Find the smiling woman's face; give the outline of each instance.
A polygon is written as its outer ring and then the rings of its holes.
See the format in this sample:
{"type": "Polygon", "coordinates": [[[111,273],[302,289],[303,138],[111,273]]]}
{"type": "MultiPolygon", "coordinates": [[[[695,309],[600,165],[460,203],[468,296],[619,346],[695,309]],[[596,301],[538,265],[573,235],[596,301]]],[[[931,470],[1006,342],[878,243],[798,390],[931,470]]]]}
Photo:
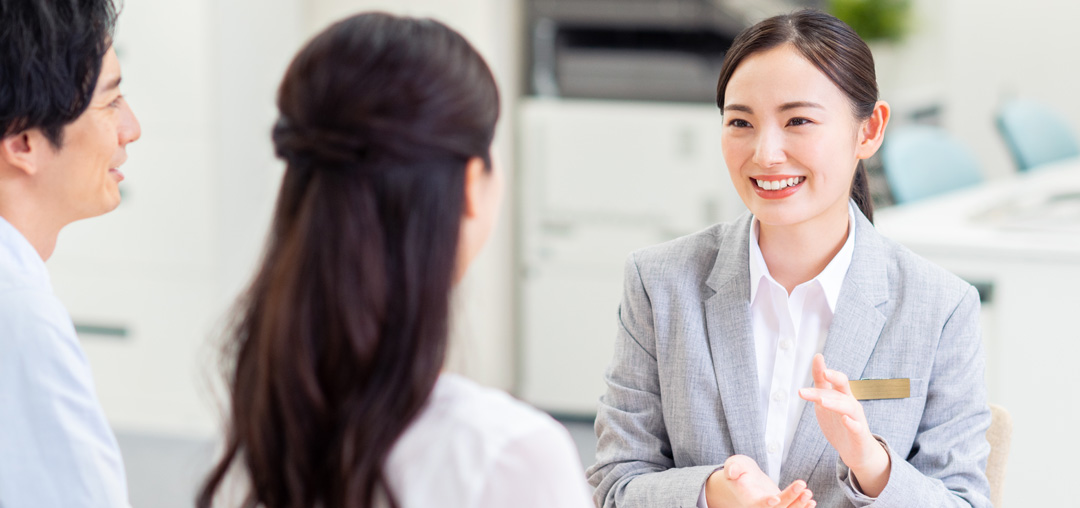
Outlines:
{"type": "Polygon", "coordinates": [[[739,63],[726,87],[722,147],[725,161],[735,188],[748,208],[763,224],[780,226],[793,225],[831,217],[846,219],[851,184],[860,156],[860,132],[865,123],[854,116],[851,101],[827,76],[789,44],[751,55],[739,63]]]}

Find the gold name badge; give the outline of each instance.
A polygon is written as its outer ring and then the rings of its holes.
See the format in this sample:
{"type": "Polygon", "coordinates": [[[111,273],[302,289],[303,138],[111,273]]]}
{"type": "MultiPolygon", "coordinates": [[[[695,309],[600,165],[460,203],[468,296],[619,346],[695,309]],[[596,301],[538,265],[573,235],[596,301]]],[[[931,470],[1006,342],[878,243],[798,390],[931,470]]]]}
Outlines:
{"type": "Polygon", "coordinates": [[[910,396],[911,384],[909,378],[900,378],[896,379],[875,379],[855,380],[849,381],[850,387],[853,395],[858,400],[897,399],[907,398],[910,396]]]}

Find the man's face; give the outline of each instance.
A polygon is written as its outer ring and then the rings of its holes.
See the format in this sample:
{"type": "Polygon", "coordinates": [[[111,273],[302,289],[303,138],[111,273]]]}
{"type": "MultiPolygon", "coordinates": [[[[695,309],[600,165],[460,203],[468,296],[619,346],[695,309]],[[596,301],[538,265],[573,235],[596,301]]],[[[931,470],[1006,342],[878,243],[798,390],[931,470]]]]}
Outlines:
{"type": "Polygon", "coordinates": [[[67,222],[100,215],[116,208],[120,201],[118,184],[125,177],[118,169],[126,160],[125,145],[138,139],[141,133],[139,124],[119,89],[121,71],[115,52],[111,47],[103,58],[102,69],[89,106],[75,121],[64,127],[61,147],[48,154],[42,164],[41,185],[48,186],[48,194],[56,199],[55,206],[67,222]]]}

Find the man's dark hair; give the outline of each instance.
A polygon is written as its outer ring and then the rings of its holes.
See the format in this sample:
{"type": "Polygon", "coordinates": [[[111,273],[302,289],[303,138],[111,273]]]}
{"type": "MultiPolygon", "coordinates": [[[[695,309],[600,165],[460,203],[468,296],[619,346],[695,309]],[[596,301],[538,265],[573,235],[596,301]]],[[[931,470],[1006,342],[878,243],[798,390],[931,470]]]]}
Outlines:
{"type": "Polygon", "coordinates": [[[63,128],[81,115],[89,106],[101,69],[103,57],[111,45],[117,10],[112,0],[0,0],[0,134],[4,137],[38,127],[56,148],[61,147],[63,128]]]}

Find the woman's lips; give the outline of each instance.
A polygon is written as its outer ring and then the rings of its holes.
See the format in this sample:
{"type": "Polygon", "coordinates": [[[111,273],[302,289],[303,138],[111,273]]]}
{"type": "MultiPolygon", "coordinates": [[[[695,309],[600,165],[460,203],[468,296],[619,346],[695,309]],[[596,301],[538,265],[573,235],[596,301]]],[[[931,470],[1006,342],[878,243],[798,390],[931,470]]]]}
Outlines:
{"type": "Polygon", "coordinates": [[[118,168],[109,168],[109,174],[115,178],[118,183],[124,180],[125,176],[118,168]]]}
{"type": "Polygon", "coordinates": [[[756,178],[751,178],[752,185],[759,196],[766,199],[779,199],[787,197],[795,193],[800,189],[806,178],[802,176],[775,175],[775,176],[756,178]]]}

